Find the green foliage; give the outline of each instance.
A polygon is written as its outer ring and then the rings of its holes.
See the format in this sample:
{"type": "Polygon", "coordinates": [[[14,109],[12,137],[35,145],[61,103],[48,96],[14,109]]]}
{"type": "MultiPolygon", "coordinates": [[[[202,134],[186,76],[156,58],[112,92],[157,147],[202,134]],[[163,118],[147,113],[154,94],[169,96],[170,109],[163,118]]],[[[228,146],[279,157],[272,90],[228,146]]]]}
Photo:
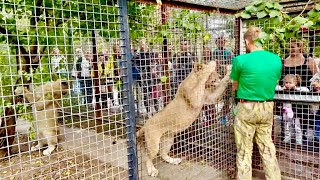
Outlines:
{"type": "Polygon", "coordinates": [[[203,24],[201,24],[202,21],[200,20],[201,16],[205,15],[205,13],[200,12],[196,12],[188,10],[174,10],[172,11],[173,17],[173,21],[171,26],[172,26],[175,28],[181,29],[183,33],[183,36],[189,38],[195,38],[197,37],[199,33],[203,33],[204,32],[204,28],[203,24]]]}
{"type": "Polygon", "coordinates": [[[135,41],[141,38],[149,37],[152,34],[150,34],[153,29],[158,28],[158,25],[161,25],[161,22],[158,22],[158,17],[157,19],[156,12],[157,10],[155,5],[151,4],[142,4],[136,1],[131,0],[129,1],[128,2],[128,11],[130,15],[128,21],[129,23],[130,37],[132,41],[135,41]]]}
{"type": "Polygon", "coordinates": [[[245,19],[251,19],[255,18],[257,20],[250,20],[248,24],[261,24],[264,31],[260,36],[256,43],[264,47],[270,49],[269,45],[272,45],[272,49],[277,53],[282,55],[283,51],[280,50],[282,46],[292,38],[302,38],[302,31],[305,29],[309,29],[311,30],[320,28],[320,4],[317,4],[315,8],[311,10],[306,14],[302,13],[295,17],[290,17],[287,13],[282,11],[283,7],[277,2],[271,1],[262,1],[258,0],[260,1],[255,1],[250,5],[245,8],[246,9],[235,16],[245,19]]]}

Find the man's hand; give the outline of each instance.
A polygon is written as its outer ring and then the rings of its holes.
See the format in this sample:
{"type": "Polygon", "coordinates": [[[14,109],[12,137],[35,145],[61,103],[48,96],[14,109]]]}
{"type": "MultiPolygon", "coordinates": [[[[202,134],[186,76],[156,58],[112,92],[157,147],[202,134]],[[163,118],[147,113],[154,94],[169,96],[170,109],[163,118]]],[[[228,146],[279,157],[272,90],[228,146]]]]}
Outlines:
{"type": "Polygon", "coordinates": [[[233,81],[233,86],[232,90],[235,91],[239,90],[238,89],[238,81],[233,81]]]}
{"type": "Polygon", "coordinates": [[[232,65],[226,65],[226,70],[227,72],[231,72],[232,68],[232,65]]]}

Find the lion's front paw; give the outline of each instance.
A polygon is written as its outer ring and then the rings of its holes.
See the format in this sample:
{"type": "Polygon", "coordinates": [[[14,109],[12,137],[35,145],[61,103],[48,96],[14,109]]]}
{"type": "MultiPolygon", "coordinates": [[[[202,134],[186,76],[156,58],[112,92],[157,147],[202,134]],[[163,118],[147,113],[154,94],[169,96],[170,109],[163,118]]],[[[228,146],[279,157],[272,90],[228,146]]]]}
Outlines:
{"type": "Polygon", "coordinates": [[[149,171],[148,169],[148,175],[153,177],[157,177],[159,172],[154,166],[153,169],[152,167],[149,171]]]}

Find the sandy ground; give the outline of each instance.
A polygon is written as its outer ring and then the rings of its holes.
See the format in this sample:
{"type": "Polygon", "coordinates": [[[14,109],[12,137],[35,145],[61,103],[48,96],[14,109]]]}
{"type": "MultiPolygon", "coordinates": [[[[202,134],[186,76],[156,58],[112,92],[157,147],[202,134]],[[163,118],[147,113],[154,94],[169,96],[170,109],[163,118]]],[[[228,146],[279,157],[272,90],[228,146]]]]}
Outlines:
{"type": "MultiPolygon", "coordinates": [[[[32,145],[28,141],[28,136],[20,134],[16,141],[17,146],[13,148],[16,154],[9,159],[5,160],[0,163],[0,179],[90,179],[128,179],[127,144],[125,139],[115,139],[114,137],[96,133],[92,130],[61,126],[61,132],[62,136],[56,151],[49,157],[42,155],[42,151],[30,152],[29,150],[32,145]]],[[[139,173],[140,179],[160,180],[195,179],[203,180],[218,179],[227,179],[227,173],[214,168],[207,163],[190,161],[185,159],[180,165],[173,165],[163,162],[159,158],[154,160],[156,166],[159,170],[159,177],[153,178],[147,176],[145,168],[144,158],[140,156],[139,167],[139,173]]],[[[19,124],[19,133],[27,132],[28,125],[24,124],[19,124]]]]}

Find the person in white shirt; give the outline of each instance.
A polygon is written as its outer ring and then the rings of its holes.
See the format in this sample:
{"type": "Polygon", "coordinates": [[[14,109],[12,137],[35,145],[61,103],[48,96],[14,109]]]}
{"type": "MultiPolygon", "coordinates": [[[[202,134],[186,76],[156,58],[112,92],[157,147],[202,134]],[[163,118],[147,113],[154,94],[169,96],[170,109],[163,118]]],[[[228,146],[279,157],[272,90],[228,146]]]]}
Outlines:
{"type": "Polygon", "coordinates": [[[51,69],[53,73],[57,74],[60,78],[63,77],[68,77],[68,70],[67,66],[68,64],[65,57],[64,56],[60,54],[60,50],[58,48],[54,48],[53,51],[53,57],[51,59],[51,69]]]}

